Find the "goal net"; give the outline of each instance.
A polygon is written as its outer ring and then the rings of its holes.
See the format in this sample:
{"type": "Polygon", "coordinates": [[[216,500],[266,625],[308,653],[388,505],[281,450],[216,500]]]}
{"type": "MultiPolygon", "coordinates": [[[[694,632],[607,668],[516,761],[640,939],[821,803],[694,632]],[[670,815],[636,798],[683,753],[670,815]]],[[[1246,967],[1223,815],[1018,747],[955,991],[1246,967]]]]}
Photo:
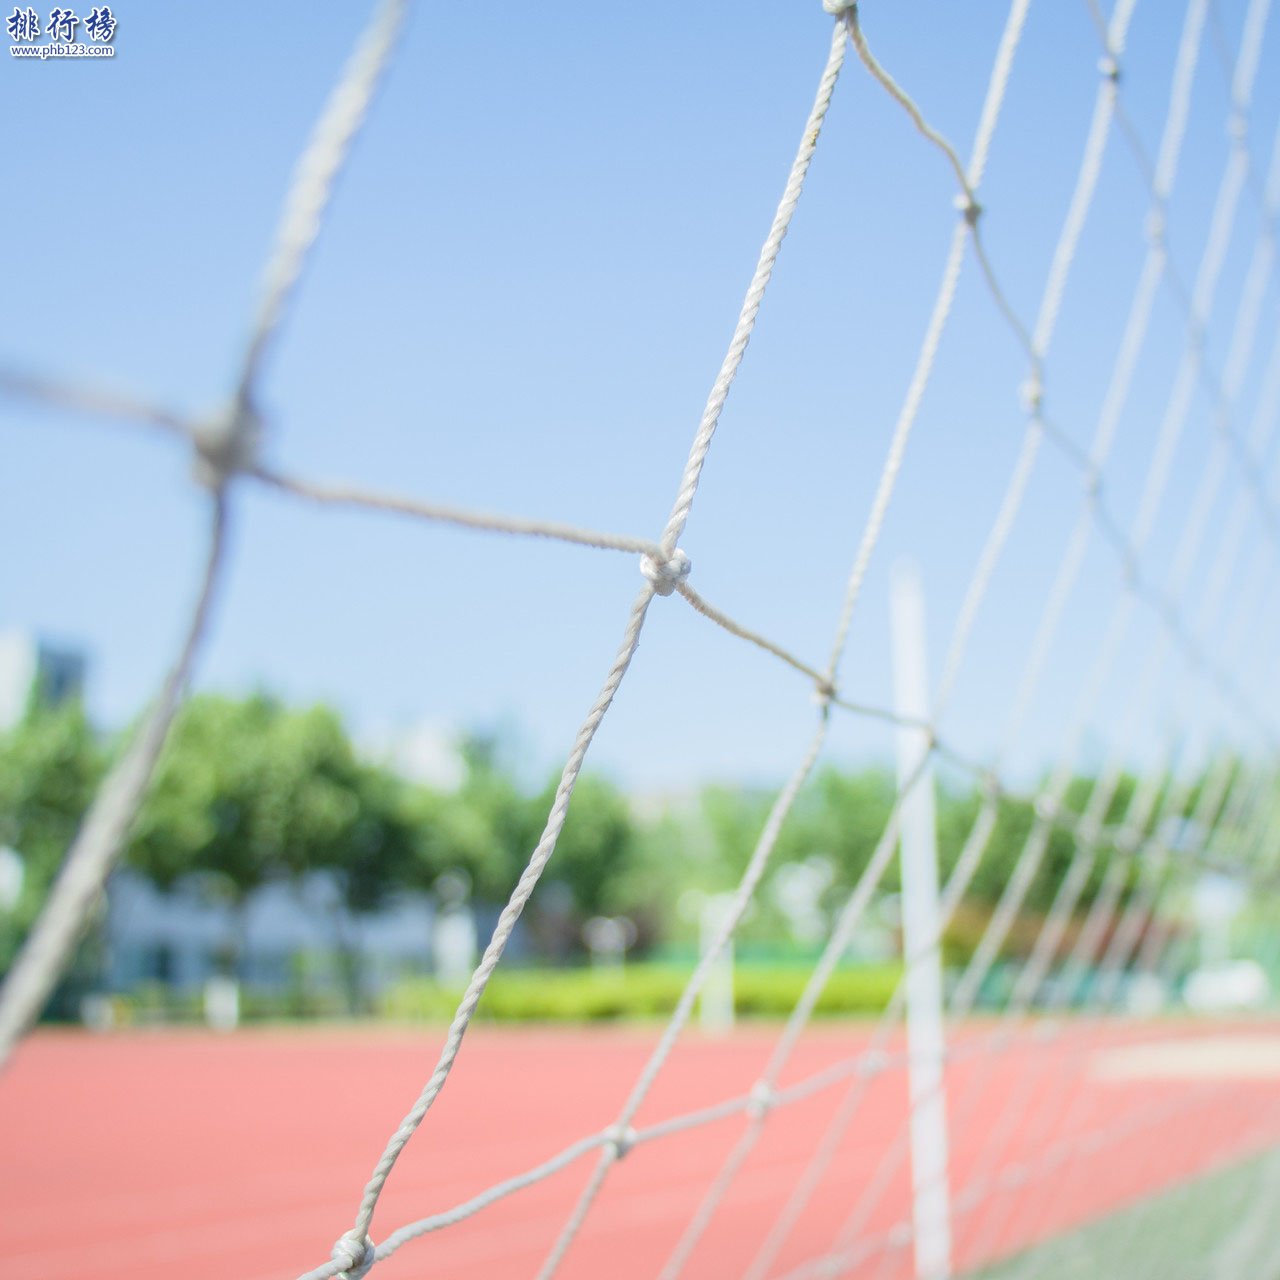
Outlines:
{"type": "MultiPolygon", "coordinates": [[[[800,142],[784,174],[743,133],[699,146],[701,170],[652,213],[677,234],[734,148],[783,186],[669,502],[642,533],[470,508],[436,475],[439,501],[369,485],[324,483],[271,460],[277,423],[263,407],[271,358],[348,158],[385,78],[409,75],[404,0],[384,0],[356,44],[295,168],[237,375],[221,410],[201,417],[25,366],[0,373],[9,400],[143,425],[189,448],[207,504],[207,542],[181,647],[95,800],[0,996],[0,1054],[8,1055],[35,1020],[75,947],[134,821],[217,614],[231,525],[245,494],[394,516],[586,557],[633,591],[595,695],[575,732],[542,830],[403,1121],[388,1135],[327,1259],[297,1259],[302,1280],[432,1271],[452,1234],[483,1230],[519,1197],[539,1197],[538,1279],[600,1272],[626,1276],[865,1277],[1280,1276],[1280,1034],[1265,1014],[1276,963],[1276,787],[1280,372],[1280,76],[1271,0],[1011,6],[1000,16],[832,0],[786,17],[811,45],[817,86],[789,105],[800,142]],[[460,1198],[394,1221],[378,1206],[406,1149],[432,1145],[432,1113],[468,1069],[469,1029],[527,905],[549,870],[588,754],[606,722],[680,763],[689,720],[722,721],[723,740],[747,733],[757,710],[780,786],[679,1000],[607,1117],[460,1198]],[[897,760],[897,790],[873,851],[827,914],[818,955],[789,1018],[753,1033],[715,1097],[668,1090],[706,989],[780,863],[824,854],[792,838],[826,761],[860,753],[897,760]],[[875,920],[891,912],[903,971],[885,1011],[870,1023],[814,1025],[825,990],[875,920]],[[626,1200],[659,1195],[669,1179],[661,1230],[626,1200]],[[794,623],[820,595],[834,623],[823,633],[794,623]],[[941,826],[933,797],[949,788],[973,797],[941,826]]],[[[634,345],[626,378],[660,382],[662,366],[634,345]]],[[[555,595],[562,646],[575,646],[573,593],[555,595]]],[[[619,429],[619,467],[644,450],[643,424],[619,429]]],[[[599,407],[599,431],[629,420],[623,389],[599,407]]],[[[663,281],[673,322],[687,303],[679,280],[663,281]]],[[[562,208],[582,213],[589,188],[562,190],[562,208]]],[[[721,9],[726,58],[740,15],[721,9]]],[[[653,130],[686,129],[671,112],[654,113],[653,130]]]]}

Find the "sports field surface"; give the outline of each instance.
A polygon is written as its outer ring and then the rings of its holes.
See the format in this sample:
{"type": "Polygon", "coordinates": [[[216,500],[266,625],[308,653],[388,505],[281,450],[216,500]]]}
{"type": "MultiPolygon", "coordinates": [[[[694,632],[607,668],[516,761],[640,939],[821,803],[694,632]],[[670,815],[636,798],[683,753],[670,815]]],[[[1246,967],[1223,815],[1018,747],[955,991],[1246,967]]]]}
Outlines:
{"type": "MultiPolygon", "coordinates": [[[[221,1036],[200,1031],[42,1032],[28,1040],[0,1081],[0,1250],[8,1274],[28,1280],[286,1280],[327,1260],[332,1242],[351,1224],[365,1178],[431,1069],[444,1032],[439,1029],[307,1028],[248,1030],[221,1036]]],[[[1149,1198],[1223,1184],[1280,1143],[1280,1024],[1255,1022],[1210,1030],[1181,1023],[1128,1027],[1081,1024],[998,1039],[989,1024],[953,1036],[948,1082],[957,1255],[965,1269],[1017,1254],[1036,1240],[1073,1238],[1149,1198]]],[[[373,1223],[375,1240],[412,1220],[445,1210],[610,1125],[657,1038],[653,1028],[499,1030],[481,1026],[470,1033],[450,1082],[394,1171],[373,1223]]],[[[769,1272],[776,1277],[829,1250],[857,1213],[847,1274],[870,1278],[909,1275],[910,1247],[894,1229],[910,1208],[901,1139],[906,1113],[905,1075],[890,1045],[889,1068],[871,1079],[834,1162],[769,1272]]],[[[566,1277],[654,1277],[746,1123],[742,1114],[636,1146],[615,1168],[560,1274],[566,1277]]],[[[375,1267],[380,1280],[423,1276],[484,1280],[535,1275],[597,1157],[590,1152],[564,1170],[404,1249],[375,1267]]],[[[716,1279],[743,1275],[850,1087],[846,1079],[774,1114],[691,1259],[686,1275],[716,1279]]],[[[716,1040],[689,1034],[678,1046],[638,1118],[640,1127],[748,1092],[777,1038],[778,1028],[760,1024],[716,1040]]],[[[822,1024],[803,1039],[782,1079],[783,1086],[857,1056],[871,1036],[864,1024],[822,1024]]]]}
{"type": "Polygon", "coordinates": [[[1168,1280],[1280,1280],[1280,1238],[1275,1227],[1280,1194],[1280,1149],[1236,1164],[1218,1172],[1182,1183],[1096,1221],[1049,1240],[983,1271],[979,1280],[1023,1280],[1033,1275],[1045,1280],[1098,1280],[1099,1276],[1149,1277],[1168,1280]]]}

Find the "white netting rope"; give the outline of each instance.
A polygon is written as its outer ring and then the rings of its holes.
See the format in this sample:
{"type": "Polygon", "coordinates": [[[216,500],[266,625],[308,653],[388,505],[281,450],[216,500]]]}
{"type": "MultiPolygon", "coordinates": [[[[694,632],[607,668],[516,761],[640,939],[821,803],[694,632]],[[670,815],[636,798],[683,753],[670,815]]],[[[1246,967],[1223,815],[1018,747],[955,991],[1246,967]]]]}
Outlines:
{"type": "MultiPolygon", "coordinates": [[[[1077,855],[1060,887],[1059,894],[1039,936],[1030,960],[1022,973],[1010,1004],[1010,1011],[1025,1010],[1045,977],[1050,959],[1058,946],[1066,919],[1081,889],[1095,854],[1096,839],[1081,842],[1077,847],[1077,855]]],[[[1110,769],[1104,772],[1110,787],[1096,786],[1084,820],[1096,823],[1102,810],[1109,801],[1115,775],[1110,769]]],[[[1020,1118],[1019,1106],[1013,1105],[1006,1110],[1000,1129],[1005,1136],[1017,1126],[1020,1118]]],[[[839,1137],[828,1132],[817,1161],[823,1164],[831,1158],[839,1137]]],[[[1143,795],[1139,825],[1145,820],[1154,792],[1148,788],[1143,795]]],[[[785,1229],[796,1214],[794,1200],[780,1225],[785,1229]]],[[[1102,923],[1096,911],[1091,916],[1095,940],[1102,923]]],[[[1238,322],[1233,341],[1249,329],[1251,325],[1238,322]]],[[[772,1246],[775,1252],[779,1241],[776,1231],[766,1245],[766,1251],[772,1246]]],[[[1253,23],[1254,40],[1261,37],[1261,24],[1253,23]]],[[[847,1124],[848,1110],[839,1115],[837,1125],[847,1124]]],[[[756,1267],[751,1275],[763,1274],[763,1268],[756,1267]]],[[[805,1175],[812,1185],[812,1167],[805,1175]]],[[[1109,900],[1110,907],[1114,908],[1114,893],[1109,900]]],[[[1134,806],[1139,807],[1139,796],[1134,797],[1134,806]]],[[[1108,897],[1105,893],[1099,899],[1099,904],[1108,897]]],[[[1242,61],[1249,57],[1247,50],[1242,56],[1242,61]]],[[[1220,227],[1223,221],[1219,218],[1215,223],[1220,227]]]]}
{"type": "Polygon", "coordinates": [[[318,230],[328,200],[402,29],[406,0],[386,0],[378,9],[343,72],[295,176],[275,249],[268,263],[261,304],[229,407],[197,423],[118,395],[0,373],[0,390],[113,416],[137,419],[180,435],[193,447],[196,478],[213,491],[209,556],[179,654],[134,738],[96,797],[49,898],[0,993],[0,1064],[40,1011],[81,932],[142,801],[170,727],[185,694],[198,649],[207,629],[230,516],[230,491],[240,472],[255,463],[260,425],[252,404],[264,348],[282,319],[287,300],[318,230]]]}
{"type": "MultiPolygon", "coordinates": [[[[1080,842],[1078,852],[1038,941],[1031,962],[1019,986],[1017,1005],[1025,1007],[1043,979],[1060,939],[1067,912],[1072,908],[1096,853],[1096,838],[1080,842]]],[[[962,983],[962,1008],[972,1001],[972,993],[978,988],[1037,868],[1047,840],[1047,822],[1033,834],[1016,873],[1008,894],[998,911],[991,929],[970,970],[968,992],[962,983]]],[[[1079,225],[1087,208],[1087,195],[1081,204],[1081,185],[1077,186],[1077,197],[1069,216],[1035,332],[1030,342],[1037,388],[1030,400],[1031,413],[1038,416],[1040,410],[1042,357],[1065,284],[1065,263],[1070,263],[1072,237],[1079,235],[1079,225]]],[[[678,1273],[749,1151],[763,1122],[764,1113],[757,1115],[739,1147],[733,1151],[662,1276],[666,1280],[678,1273]]],[[[1024,449],[1013,482],[973,582],[982,583],[1012,522],[1034,453],[1024,449]]],[[[904,91],[875,62],[861,37],[855,37],[856,46],[873,73],[908,111],[921,133],[944,150],[959,173],[952,149],[925,122],[904,91]]],[[[1205,258],[1211,265],[1202,272],[1202,279],[1214,279],[1224,251],[1223,247],[1233,217],[1224,213],[1224,206],[1233,214],[1238,188],[1231,188],[1225,198],[1221,196],[1205,258]]],[[[1103,99],[1109,111],[1095,114],[1095,122],[1086,151],[1081,182],[1087,184],[1091,172],[1100,162],[1100,150],[1106,134],[1097,127],[1100,118],[1109,120],[1110,108],[1114,106],[1116,76],[1113,63],[1104,69],[1108,82],[1103,99]]],[[[1120,772],[1111,768],[1095,788],[1086,820],[1096,827],[1099,811],[1108,805],[1120,772]]],[[[1163,475],[1149,481],[1148,489],[1138,521],[1138,541],[1144,541],[1164,484],[1163,475]]],[[[1180,138],[1186,116],[1177,95],[1189,93],[1190,77],[1181,74],[1175,81],[1175,105],[1171,113],[1171,133],[1180,138]]],[[[1118,8],[1112,35],[1113,48],[1121,48],[1130,10],[1123,5],[1118,8]]],[[[975,606],[966,601],[958,630],[959,645],[953,652],[961,650],[975,606]]],[[[1184,40],[1182,63],[1184,67],[1193,59],[1195,44],[1184,40]]],[[[764,1274],[769,1260],[767,1256],[752,1269],[751,1275],[764,1274]]],[[[948,661],[947,672],[952,675],[958,665],[957,657],[948,661]]],[[[1261,23],[1251,27],[1255,41],[1261,37],[1261,23]]],[[[765,1244],[766,1255],[777,1242],[776,1237],[765,1244]]],[[[1056,809],[1060,796],[1051,796],[1051,811],[1056,809]]],[[[1166,427],[1161,439],[1167,442],[1172,430],[1166,427]]],[[[1007,309],[1001,294],[996,297],[1003,310],[1007,309]]],[[[966,191],[966,204],[972,205],[972,194],[966,191]]],[[[1253,55],[1248,49],[1242,55],[1242,62],[1253,55]]],[[[1237,325],[1237,335],[1250,326],[1237,325]]],[[[1175,152],[1165,150],[1171,164],[1175,152]]],[[[849,15],[851,26],[856,20],[856,14],[849,15]]],[[[1166,443],[1163,450],[1167,454],[1172,448],[1166,443]]],[[[1194,12],[1191,29],[1195,31],[1194,12]]],[[[986,273],[991,284],[990,269],[986,273]]]]}

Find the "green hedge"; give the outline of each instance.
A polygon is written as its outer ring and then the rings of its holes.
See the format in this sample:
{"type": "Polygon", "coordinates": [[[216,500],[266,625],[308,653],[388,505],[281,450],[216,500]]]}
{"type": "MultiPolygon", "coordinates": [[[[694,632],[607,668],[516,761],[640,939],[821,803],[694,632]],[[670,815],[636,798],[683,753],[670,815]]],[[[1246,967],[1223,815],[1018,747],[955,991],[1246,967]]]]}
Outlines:
{"type": "MultiPolygon", "coordinates": [[[[491,1021],[584,1021],[666,1017],[673,1011],[689,977],[688,969],[648,964],[633,964],[620,971],[584,969],[500,969],[491,980],[478,1006],[477,1017],[491,1021]]],[[[815,1007],[818,1016],[879,1013],[889,1002],[901,971],[897,966],[866,966],[837,970],[827,984],[815,1007]]],[[[783,1017],[789,1014],[802,993],[809,973],[804,969],[739,967],[735,973],[735,1007],[740,1016],[783,1017]]],[[[380,1014],[402,1020],[435,1020],[451,1018],[461,993],[456,989],[442,987],[430,979],[410,979],[395,984],[379,1000],[380,1014]]]]}
{"type": "MultiPolygon", "coordinates": [[[[144,983],[125,993],[108,996],[114,1026],[130,1026],[204,1024],[203,990],[199,989],[175,989],[159,983],[144,983]]],[[[306,992],[296,989],[272,992],[242,986],[240,994],[241,1022],[331,1020],[349,1017],[343,994],[335,989],[306,992]]]]}

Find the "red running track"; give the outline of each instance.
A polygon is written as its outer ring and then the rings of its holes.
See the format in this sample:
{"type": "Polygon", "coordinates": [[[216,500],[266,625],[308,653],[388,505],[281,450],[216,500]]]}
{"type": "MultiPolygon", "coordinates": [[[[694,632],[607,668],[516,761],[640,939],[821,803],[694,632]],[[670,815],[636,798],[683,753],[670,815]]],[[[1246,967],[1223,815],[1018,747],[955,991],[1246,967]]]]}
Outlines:
{"type": "MultiPolygon", "coordinates": [[[[432,1067],[443,1033],[434,1030],[302,1029],[238,1032],[38,1033],[0,1079],[0,1245],[6,1274],[29,1280],[287,1280],[327,1259],[331,1243],[350,1225],[368,1173],[432,1067]]],[[[1280,1081],[1275,1072],[1211,1068],[1187,1079],[1102,1078],[1098,1055],[1114,1045],[1206,1034],[1167,1024],[1156,1030],[1074,1025],[1049,1041],[1026,1035],[992,1048],[989,1029],[969,1028],[948,1070],[953,1186],[961,1212],[954,1226],[961,1263],[995,1256],[1280,1141],[1280,1081]]],[[[611,1124],[657,1037],[655,1029],[499,1030],[474,1029],[444,1092],[395,1169],[374,1220],[376,1240],[409,1221],[450,1207],[611,1124]]],[[[699,1129],[637,1146],[614,1170],[560,1274],[567,1280],[654,1277],[746,1122],[735,1115],[699,1129]]],[[[447,1229],[410,1243],[376,1268],[378,1279],[506,1280],[535,1274],[595,1161],[595,1154],[447,1229]]],[[[866,1249],[903,1217],[908,1205],[906,1170],[891,1163],[906,1115],[901,1063],[872,1080],[829,1173],[800,1218],[771,1275],[828,1251],[879,1170],[892,1169],[858,1236],[866,1249]]],[[[685,1274],[716,1280],[743,1274],[849,1087],[842,1083],[773,1114],[685,1274]]],[[[642,1126],[749,1091],[778,1035],[777,1028],[757,1025],[716,1041],[690,1034],[679,1044],[637,1120],[642,1126]]],[[[870,1036],[865,1026],[825,1024],[808,1033],[787,1068],[784,1085],[858,1054],[870,1036]]],[[[850,1275],[906,1276],[909,1254],[875,1260],[850,1275]]],[[[1238,1032],[1256,1041],[1280,1030],[1253,1025],[1238,1032]]]]}

